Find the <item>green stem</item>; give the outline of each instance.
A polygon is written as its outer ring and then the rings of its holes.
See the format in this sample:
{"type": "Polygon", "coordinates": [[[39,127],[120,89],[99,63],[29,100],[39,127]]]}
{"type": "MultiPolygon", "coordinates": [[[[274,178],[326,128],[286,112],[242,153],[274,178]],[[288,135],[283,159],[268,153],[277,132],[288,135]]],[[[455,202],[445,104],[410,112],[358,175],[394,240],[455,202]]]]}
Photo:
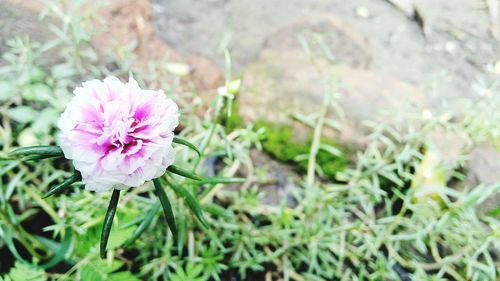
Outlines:
{"type": "Polygon", "coordinates": [[[196,172],[197,168],[199,165],[204,154],[206,149],[210,143],[213,137],[213,135],[217,126],[217,124],[215,121],[210,128],[209,132],[207,136],[202,143],[199,150],[201,156],[197,158],[196,157],[196,161],[193,167],[193,172],[196,172]]]}
{"type": "Polygon", "coordinates": [[[308,162],[307,177],[307,186],[312,186],[314,182],[315,177],[316,161],[316,157],[319,149],[322,131],[325,115],[326,117],[327,110],[330,104],[332,96],[331,89],[326,87],[330,85],[325,85],[325,90],[323,102],[319,113],[318,122],[314,130],[313,140],[311,146],[308,162]]]}
{"type": "Polygon", "coordinates": [[[114,189],[108,207],[105,217],[102,231],[101,235],[100,248],[100,254],[101,258],[104,258],[106,253],[106,249],[111,229],[119,198],[120,192],[120,190],[114,189]]]}

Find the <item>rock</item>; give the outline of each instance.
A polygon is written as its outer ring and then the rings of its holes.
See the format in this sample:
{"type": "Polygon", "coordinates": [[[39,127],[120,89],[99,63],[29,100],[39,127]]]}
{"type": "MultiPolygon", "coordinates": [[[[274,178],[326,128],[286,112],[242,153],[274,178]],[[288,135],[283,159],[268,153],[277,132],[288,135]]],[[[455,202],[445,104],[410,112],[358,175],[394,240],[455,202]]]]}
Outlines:
{"type": "Polygon", "coordinates": [[[471,87],[479,78],[489,85],[495,78],[485,72],[486,67],[498,60],[500,42],[492,40],[490,33],[490,20],[487,9],[477,8],[481,0],[458,0],[453,2],[425,0],[389,0],[383,1],[361,0],[346,1],[342,0],[256,0],[251,2],[243,0],[218,0],[196,1],[153,0],[153,18],[158,35],[177,51],[184,54],[203,56],[216,63],[220,69],[224,69],[224,56],[221,51],[227,47],[232,54],[233,72],[238,73],[257,60],[265,50],[272,48],[289,52],[297,49],[299,37],[304,37],[303,30],[313,29],[306,37],[310,41],[325,41],[312,44],[312,51],[317,54],[331,49],[328,60],[368,69],[426,89],[427,96],[436,107],[445,102],[460,110],[459,98],[472,98],[474,91],[471,87]],[[429,37],[423,36],[421,28],[415,21],[415,10],[418,3],[418,12],[426,26],[432,31],[429,37]],[[370,12],[370,17],[360,19],[355,12],[361,6],[370,12]]]}
{"type": "MultiPolygon", "coordinates": [[[[293,195],[292,190],[298,187],[294,184],[299,182],[301,177],[295,172],[293,167],[284,163],[279,162],[271,158],[269,155],[257,150],[251,150],[250,157],[253,164],[250,171],[247,166],[243,166],[238,172],[238,176],[245,178],[252,178],[258,174],[258,182],[250,182],[251,185],[256,184],[261,196],[260,198],[263,205],[274,206],[279,206],[283,202],[286,206],[291,208],[295,207],[297,203],[293,195]]],[[[203,167],[205,171],[205,176],[215,176],[222,167],[221,158],[218,156],[213,156],[205,159],[203,163],[203,167]]],[[[250,185],[240,184],[226,184],[223,190],[238,191],[241,189],[250,188],[250,185]]],[[[224,200],[223,195],[220,199],[224,200]]]]}
{"type": "MultiPolygon", "coordinates": [[[[192,56],[187,59],[188,64],[192,67],[191,80],[194,84],[197,90],[201,92],[213,90],[224,85],[224,76],[221,70],[217,66],[217,65],[205,57],[199,56],[192,56]]],[[[211,99],[214,97],[210,97],[211,99]]]]}
{"type": "Polygon", "coordinates": [[[107,52],[128,46],[135,43],[136,47],[133,50],[139,64],[140,68],[146,69],[148,63],[152,60],[156,60],[168,58],[174,61],[180,60],[180,56],[172,49],[161,41],[155,34],[151,20],[151,13],[149,1],[145,0],[134,1],[130,0],[112,0],[109,4],[99,11],[101,16],[106,22],[106,32],[98,33],[92,38],[93,45],[100,51],[102,56],[108,55],[107,52]],[[96,46],[105,46],[105,48],[100,48],[96,46]]]}
{"type": "Polygon", "coordinates": [[[365,18],[365,19],[370,17],[371,15],[370,10],[364,6],[359,6],[361,7],[357,7],[355,11],[357,16],[361,18],[365,18]]]}
{"type": "Polygon", "coordinates": [[[493,184],[500,183],[500,152],[495,147],[486,144],[482,144],[477,146],[471,151],[469,163],[469,178],[471,183],[476,184],[493,184]]]}
{"type": "MultiPolygon", "coordinates": [[[[249,2],[242,0],[219,0],[205,1],[187,0],[183,1],[165,0],[153,0],[153,13],[159,36],[164,39],[167,43],[183,53],[193,54],[206,56],[217,63],[223,69],[224,65],[224,56],[222,52],[225,47],[229,48],[232,56],[233,68],[236,72],[240,71],[248,64],[256,59],[266,39],[277,30],[287,26],[302,18],[312,20],[325,13],[332,15],[337,9],[338,4],[328,0],[311,0],[307,1],[297,0],[257,0],[249,2]]],[[[350,11],[354,10],[349,6],[350,11]]]]}
{"type": "Polygon", "coordinates": [[[318,13],[313,17],[306,17],[295,20],[271,33],[265,38],[263,46],[263,52],[269,51],[282,52],[295,52],[300,56],[304,56],[306,53],[303,45],[305,41],[308,45],[309,51],[313,57],[321,57],[333,62],[345,64],[364,68],[368,67],[372,59],[371,54],[370,44],[367,38],[363,36],[361,32],[338,17],[327,14],[318,13]]]}
{"type": "Polygon", "coordinates": [[[298,205],[293,196],[292,190],[297,187],[294,183],[299,182],[299,176],[294,172],[292,167],[274,160],[268,155],[254,149],[250,154],[255,168],[263,172],[264,176],[262,177],[263,181],[259,186],[259,191],[263,193],[262,203],[266,205],[275,206],[279,206],[282,200],[287,205],[285,206],[292,208],[298,205]]]}
{"type": "Polygon", "coordinates": [[[387,1],[404,13],[407,17],[412,18],[414,17],[415,10],[414,9],[414,0],[385,0],[387,1]]]}
{"type": "MultiPolygon", "coordinates": [[[[471,185],[476,186],[480,184],[492,185],[495,184],[500,184],[500,152],[493,146],[486,144],[482,144],[477,146],[471,151],[467,176],[467,180],[471,185]]],[[[483,213],[500,208],[500,193],[497,192],[493,197],[489,198],[478,207],[479,213],[483,213]]]]}
{"type": "MultiPolygon", "coordinates": [[[[336,80],[340,86],[338,103],[343,107],[346,116],[340,136],[340,141],[351,144],[364,144],[364,134],[362,122],[366,120],[382,120],[384,111],[394,112],[407,110],[409,104],[422,106],[426,103],[425,95],[415,87],[390,76],[354,67],[338,65],[333,65],[323,60],[318,60],[313,64],[301,52],[292,52],[264,50],[257,62],[249,66],[244,73],[242,90],[239,96],[240,107],[240,114],[246,121],[257,121],[262,120],[278,123],[293,124],[297,129],[297,123],[292,121],[291,116],[297,113],[310,114],[318,111],[323,99],[323,89],[322,80],[332,78],[336,80]]],[[[303,129],[298,135],[304,137],[309,136],[309,131],[303,127],[298,127],[303,129]]],[[[339,120],[331,110],[328,117],[339,120]]],[[[335,136],[332,132],[325,129],[326,136],[335,136]]]]}
{"type": "Polygon", "coordinates": [[[21,6],[21,2],[11,1],[0,1],[0,54],[5,52],[7,49],[6,44],[7,40],[11,39],[18,36],[28,36],[32,42],[46,42],[53,39],[54,36],[47,27],[52,22],[48,19],[45,19],[41,24],[38,15],[38,11],[28,3],[32,3],[32,1],[28,1],[21,6]]]}
{"type": "MultiPolygon", "coordinates": [[[[220,69],[211,61],[205,57],[196,56],[191,54],[186,54],[182,55],[176,50],[166,44],[159,38],[154,30],[152,20],[150,2],[146,0],[132,1],[134,0],[113,0],[104,9],[100,10],[100,16],[106,20],[106,32],[99,33],[93,38],[92,43],[96,46],[106,46],[95,48],[100,51],[100,55],[105,57],[110,50],[118,50],[133,43],[137,45],[133,50],[135,57],[137,55],[136,66],[144,71],[150,71],[150,64],[152,61],[175,62],[186,62],[190,68],[190,74],[185,84],[193,82],[197,90],[201,92],[215,89],[224,83],[223,75],[220,69]]],[[[190,89],[190,85],[185,87],[190,89]]]]}
{"type": "Polygon", "coordinates": [[[447,179],[451,176],[452,171],[457,168],[457,164],[463,156],[466,149],[470,144],[470,141],[468,137],[465,133],[461,132],[452,131],[441,128],[429,132],[426,136],[426,141],[429,149],[439,153],[440,163],[447,172],[447,179]]]}
{"type": "Polygon", "coordinates": [[[482,38],[490,38],[490,27],[488,11],[487,9],[478,9],[478,5],[484,5],[484,1],[474,0],[457,0],[452,3],[444,1],[426,0],[419,0],[414,3],[416,12],[420,15],[424,23],[424,26],[428,26],[430,32],[447,32],[457,28],[471,35],[482,38]]]}

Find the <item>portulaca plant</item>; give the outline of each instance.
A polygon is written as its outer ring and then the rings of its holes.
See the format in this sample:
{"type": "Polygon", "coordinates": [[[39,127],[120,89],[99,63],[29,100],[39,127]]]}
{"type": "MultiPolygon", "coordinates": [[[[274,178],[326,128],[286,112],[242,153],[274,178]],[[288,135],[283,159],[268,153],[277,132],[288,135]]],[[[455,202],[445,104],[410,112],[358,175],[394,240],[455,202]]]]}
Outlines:
{"type": "MultiPolygon", "coordinates": [[[[167,171],[193,180],[204,181],[212,183],[237,182],[237,178],[204,178],[184,169],[174,166],[175,152],[172,146],[173,143],[184,145],[196,151],[201,156],[199,151],[192,143],[174,136],[174,130],[179,124],[179,112],[177,104],[166,96],[163,91],[145,90],[140,88],[137,82],[131,77],[127,83],[122,83],[117,77],[108,77],[102,81],[94,80],[85,82],[74,90],[74,96],[59,119],[58,124],[60,131],[58,138],[59,146],[38,146],[19,148],[11,152],[10,156],[28,160],[37,160],[58,157],[63,157],[70,160],[75,170],[74,174],[48,190],[44,198],[59,192],[76,182],[82,181],[87,191],[104,192],[113,191],[105,217],[101,235],[100,252],[101,257],[105,256],[107,243],[121,190],[140,186],[152,180],[157,195],[162,206],[169,227],[175,240],[177,235],[175,219],[170,202],[163,188],[163,183],[170,183],[163,176],[167,171]]],[[[207,226],[200,206],[196,198],[184,188],[170,184],[177,194],[182,195],[191,209],[202,224],[207,226]]],[[[127,242],[129,244],[139,237],[152,221],[154,213],[150,213],[127,242]]]]}

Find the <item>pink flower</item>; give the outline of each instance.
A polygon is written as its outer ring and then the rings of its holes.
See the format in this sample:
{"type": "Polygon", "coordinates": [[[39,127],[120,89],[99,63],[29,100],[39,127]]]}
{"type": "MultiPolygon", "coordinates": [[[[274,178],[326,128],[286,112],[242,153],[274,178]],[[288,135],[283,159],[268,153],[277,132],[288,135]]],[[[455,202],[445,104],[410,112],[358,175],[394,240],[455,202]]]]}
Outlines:
{"type": "Polygon", "coordinates": [[[142,90],[134,79],[130,78],[128,83],[123,83],[115,77],[108,77],[102,81],[94,80],[85,82],[74,90],[75,95],[59,119],[58,126],[61,131],[59,138],[60,145],[66,158],[71,159],[74,166],[81,174],[87,190],[102,192],[113,188],[120,189],[139,186],[152,179],[161,176],[174,161],[175,153],[172,147],[173,131],[178,125],[178,107],[172,100],[167,98],[162,91],[142,90]]]}

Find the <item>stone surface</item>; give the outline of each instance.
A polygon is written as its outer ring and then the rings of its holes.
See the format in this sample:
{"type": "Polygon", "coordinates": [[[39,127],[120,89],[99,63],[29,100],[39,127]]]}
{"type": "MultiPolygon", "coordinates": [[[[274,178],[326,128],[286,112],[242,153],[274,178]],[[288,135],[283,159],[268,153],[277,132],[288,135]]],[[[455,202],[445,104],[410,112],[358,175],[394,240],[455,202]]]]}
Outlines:
{"type": "Polygon", "coordinates": [[[340,63],[365,68],[369,66],[372,59],[371,48],[369,40],[358,30],[340,18],[331,14],[323,13],[318,12],[313,18],[309,17],[301,17],[267,35],[263,43],[261,52],[271,51],[280,52],[295,52],[297,56],[302,57],[309,52],[311,57],[321,57],[333,63],[340,63]],[[308,46],[304,47],[304,42],[308,46]]]}
{"type": "Polygon", "coordinates": [[[436,128],[428,133],[425,137],[426,137],[426,142],[430,149],[439,153],[439,158],[441,159],[441,163],[444,167],[447,172],[447,176],[450,177],[452,172],[457,168],[457,165],[463,157],[467,149],[470,148],[470,139],[466,134],[462,132],[458,132],[447,130],[443,128],[436,128]]]}
{"type": "Polygon", "coordinates": [[[251,152],[251,156],[254,167],[255,167],[264,173],[263,180],[259,185],[259,191],[263,193],[262,203],[271,206],[279,206],[283,200],[287,207],[294,208],[297,203],[292,194],[293,189],[297,188],[296,184],[299,180],[300,177],[294,172],[292,167],[274,160],[270,156],[259,151],[255,150],[251,152]]]}
{"type": "MultiPolygon", "coordinates": [[[[362,121],[367,120],[382,120],[387,112],[395,113],[408,110],[407,104],[413,104],[422,107],[426,102],[424,94],[417,88],[393,77],[368,70],[349,66],[333,65],[323,60],[316,60],[312,62],[300,52],[290,52],[266,50],[261,55],[258,61],[248,66],[245,72],[242,89],[239,97],[240,107],[240,113],[245,120],[252,121],[264,120],[279,123],[296,124],[291,117],[294,113],[310,114],[318,111],[323,99],[323,81],[333,78],[339,83],[339,96],[338,101],[345,113],[345,117],[342,121],[344,126],[339,137],[341,141],[354,144],[364,144],[362,121]]],[[[338,116],[331,112],[327,117],[338,120],[338,116]]],[[[302,130],[302,137],[308,137],[308,131],[302,130]]],[[[326,135],[333,136],[330,131],[325,129],[326,135]]]]}
{"type": "Polygon", "coordinates": [[[486,184],[495,184],[500,183],[500,152],[492,146],[487,144],[483,144],[474,148],[471,153],[470,156],[469,176],[472,183],[479,184],[483,183],[486,184]]]}
{"type": "Polygon", "coordinates": [[[205,56],[215,62],[222,68],[224,64],[224,58],[220,46],[228,46],[232,54],[234,68],[239,72],[259,58],[261,50],[272,47],[268,42],[287,42],[290,47],[287,51],[296,48],[297,37],[306,29],[313,26],[319,35],[326,35],[326,48],[340,63],[359,64],[375,72],[386,74],[424,89],[431,103],[437,106],[444,101],[453,103],[458,98],[474,96],[472,86],[478,79],[489,81],[496,79],[488,71],[489,67],[497,61],[500,53],[500,43],[492,38],[489,12],[482,0],[437,1],[427,0],[418,1],[388,0],[313,0],[309,1],[293,0],[257,0],[253,1],[237,0],[213,0],[195,1],[153,0],[153,17],[159,36],[180,52],[205,56]],[[326,24],[314,27],[314,22],[326,17],[335,18],[342,23],[343,36],[338,36],[338,25],[326,24]],[[369,17],[361,18],[355,12],[360,6],[371,12],[369,17]],[[355,37],[365,38],[366,44],[353,44],[355,37]],[[422,18],[420,23],[413,15],[416,10],[422,18]]]}
{"type": "Polygon", "coordinates": [[[106,31],[98,34],[94,37],[92,43],[96,46],[106,46],[106,48],[96,48],[103,53],[100,55],[106,56],[106,52],[119,49],[131,44],[133,41],[136,45],[133,51],[137,57],[138,67],[141,69],[148,69],[150,61],[162,61],[185,62],[189,64],[190,68],[190,78],[194,83],[197,89],[201,91],[216,89],[223,83],[223,78],[221,70],[212,62],[206,58],[188,54],[183,55],[160,40],[154,31],[151,16],[150,2],[146,0],[132,1],[134,0],[113,0],[99,12],[106,22],[106,31]]]}
{"type": "Polygon", "coordinates": [[[7,50],[6,42],[10,39],[19,36],[23,37],[28,36],[32,42],[47,42],[54,37],[47,27],[50,23],[50,21],[46,19],[41,23],[38,17],[37,7],[23,3],[23,5],[14,1],[0,1],[0,54],[7,50]]]}
{"type": "Polygon", "coordinates": [[[413,17],[415,12],[415,6],[414,8],[415,1],[413,0],[386,0],[397,8],[401,10],[405,15],[409,17],[413,17]]]}
{"type": "MultiPolygon", "coordinates": [[[[470,158],[467,177],[468,182],[473,186],[481,184],[493,185],[494,184],[500,184],[500,152],[492,146],[487,144],[482,144],[474,148],[470,154],[470,158]]],[[[496,209],[500,207],[500,193],[496,193],[479,206],[479,210],[481,213],[496,209]]]]}
{"type": "MultiPolygon", "coordinates": [[[[263,205],[274,206],[278,206],[282,203],[289,207],[294,207],[297,203],[293,196],[292,191],[297,188],[296,183],[300,181],[301,176],[297,174],[292,166],[279,162],[273,159],[267,154],[261,151],[255,150],[250,150],[250,156],[252,163],[252,169],[244,165],[238,172],[238,176],[245,178],[252,178],[258,174],[258,182],[247,182],[250,184],[226,184],[223,190],[239,191],[237,190],[249,188],[256,183],[261,196],[260,198],[263,205]]],[[[202,164],[207,176],[215,176],[221,168],[221,164],[220,157],[216,156],[206,158],[202,164]]]]}

